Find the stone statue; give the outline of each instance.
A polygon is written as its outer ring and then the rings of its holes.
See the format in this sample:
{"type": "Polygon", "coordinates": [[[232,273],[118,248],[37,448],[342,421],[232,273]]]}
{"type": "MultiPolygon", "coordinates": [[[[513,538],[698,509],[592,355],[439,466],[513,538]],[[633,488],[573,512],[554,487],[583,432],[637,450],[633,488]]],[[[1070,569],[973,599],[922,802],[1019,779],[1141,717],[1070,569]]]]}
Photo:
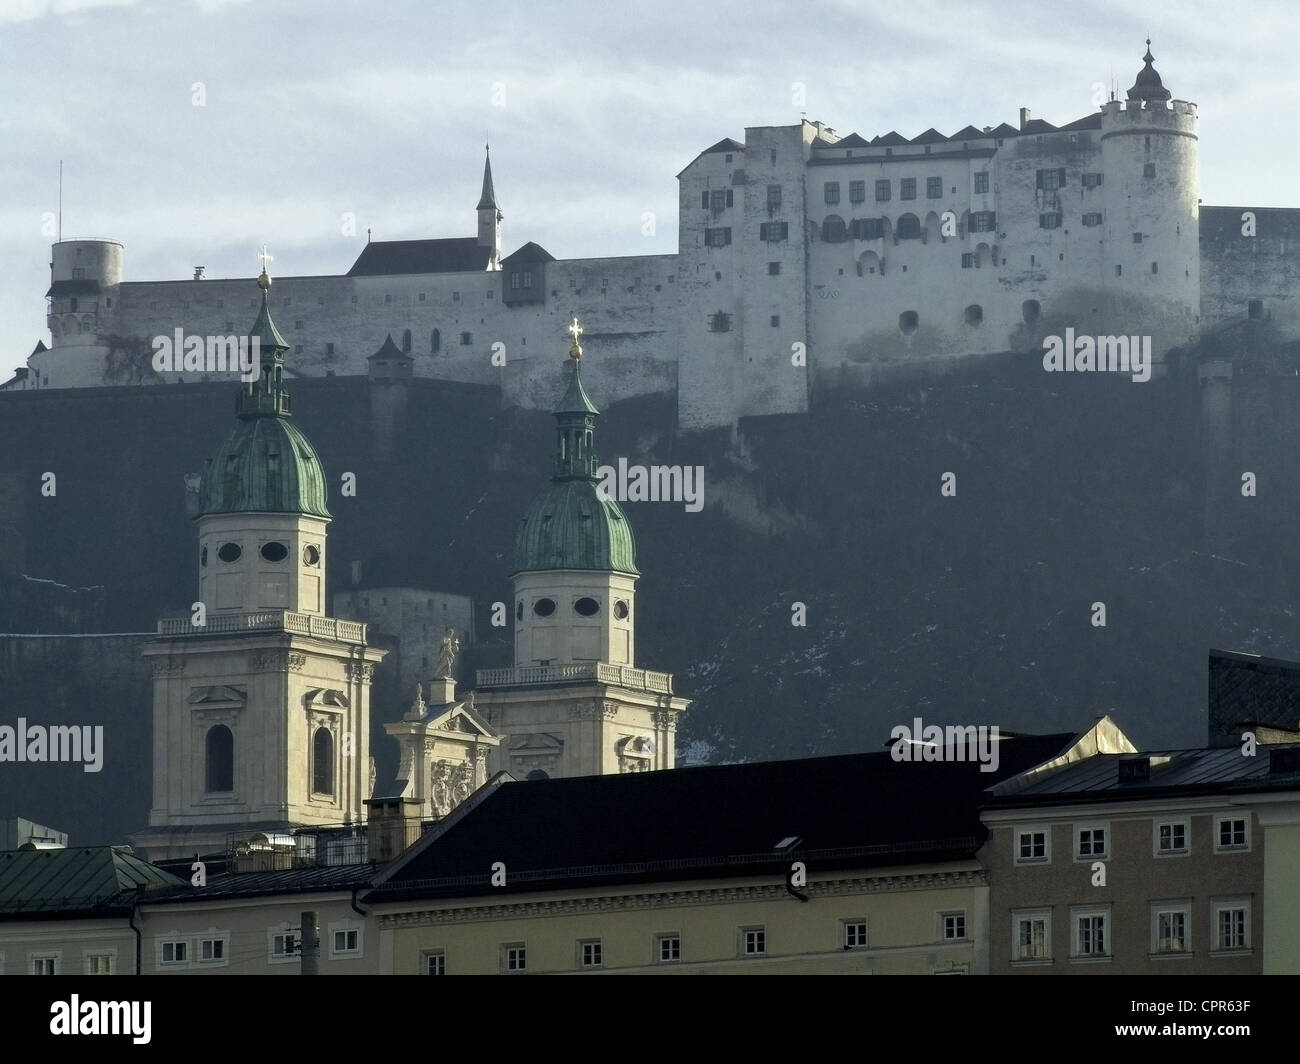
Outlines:
{"type": "Polygon", "coordinates": [[[453,800],[458,805],[467,799],[473,790],[472,767],[469,761],[462,761],[453,770],[451,783],[453,800]]]}
{"type": "Polygon", "coordinates": [[[451,793],[448,770],[448,765],[441,761],[435,761],[431,767],[431,801],[435,815],[444,815],[450,811],[451,801],[451,793]]]}
{"type": "Polygon", "coordinates": [[[374,798],[377,778],[377,771],[375,757],[369,757],[369,796],[374,798]]]}
{"type": "Polygon", "coordinates": [[[435,674],[436,678],[453,678],[453,668],[456,656],[460,647],[460,642],[454,628],[448,627],[445,634],[440,643],[438,654],[437,670],[435,674]]]}
{"type": "Polygon", "coordinates": [[[417,684],[417,689],[416,694],[409,711],[406,715],[408,719],[423,719],[426,715],[426,704],[422,692],[422,684],[417,684]]]}

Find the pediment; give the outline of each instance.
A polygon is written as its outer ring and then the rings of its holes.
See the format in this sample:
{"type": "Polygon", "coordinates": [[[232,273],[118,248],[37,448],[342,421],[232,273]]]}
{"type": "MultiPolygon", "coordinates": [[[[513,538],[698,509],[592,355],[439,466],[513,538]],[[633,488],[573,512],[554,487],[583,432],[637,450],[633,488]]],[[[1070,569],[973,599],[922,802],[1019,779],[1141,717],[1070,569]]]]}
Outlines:
{"type": "Polygon", "coordinates": [[[345,692],[335,689],[312,688],[305,692],[303,696],[304,705],[308,708],[350,708],[350,700],[345,692]]]}
{"type": "Polygon", "coordinates": [[[431,718],[428,725],[429,729],[461,733],[479,738],[498,739],[497,732],[464,702],[450,707],[440,714],[431,718]]]}
{"type": "Polygon", "coordinates": [[[187,698],[187,703],[197,709],[230,708],[243,708],[247,702],[247,693],[246,688],[227,685],[214,685],[193,688],[187,698]]]}
{"type": "Polygon", "coordinates": [[[564,745],[563,739],[555,735],[544,733],[530,733],[514,736],[510,743],[510,752],[515,753],[549,753],[561,751],[564,745]]]}

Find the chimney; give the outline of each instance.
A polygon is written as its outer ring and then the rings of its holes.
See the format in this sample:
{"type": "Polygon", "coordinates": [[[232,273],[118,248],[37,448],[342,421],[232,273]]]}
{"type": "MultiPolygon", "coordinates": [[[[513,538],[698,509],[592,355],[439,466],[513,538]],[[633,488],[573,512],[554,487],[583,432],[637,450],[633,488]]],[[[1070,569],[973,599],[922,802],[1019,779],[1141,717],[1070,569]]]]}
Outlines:
{"type": "Polygon", "coordinates": [[[201,265],[195,265],[193,279],[196,281],[204,279],[205,266],[201,265]]]}
{"type": "Polygon", "coordinates": [[[1019,127],[1023,132],[1030,120],[1030,108],[1022,107],[1019,111],[1019,127]]]}
{"type": "Polygon", "coordinates": [[[420,838],[422,833],[422,803],[417,799],[406,797],[368,799],[363,802],[368,808],[368,856],[373,861],[387,864],[420,838]]]}

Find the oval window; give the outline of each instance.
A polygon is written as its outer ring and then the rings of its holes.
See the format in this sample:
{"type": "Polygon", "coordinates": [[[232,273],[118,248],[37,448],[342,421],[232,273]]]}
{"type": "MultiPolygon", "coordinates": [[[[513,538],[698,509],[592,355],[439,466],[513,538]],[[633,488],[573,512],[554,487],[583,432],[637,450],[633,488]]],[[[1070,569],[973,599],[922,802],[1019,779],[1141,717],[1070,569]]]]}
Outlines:
{"type": "Polygon", "coordinates": [[[282,543],[273,541],[264,544],[261,548],[260,552],[264,559],[270,562],[279,562],[284,560],[288,554],[288,548],[282,543]]]}
{"type": "Polygon", "coordinates": [[[542,598],[537,601],[534,606],[534,611],[536,615],[543,617],[549,616],[554,613],[556,606],[554,600],[547,598],[542,598]]]}
{"type": "Polygon", "coordinates": [[[228,542],[221,545],[217,553],[220,560],[224,562],[231,563],[236,561],[242,556],[242,551],[239,545],[233,542],[228,542]]]}
{"type": "Polygon", "coordinates": [[[304,548],[303,560],[305,564],[309,566],[317,566],[320,562],[320,550],[318,546],[313,545],[309,545],[304,548]]]}
{"type": "Polygon", "coordinates": [[[584,597],[577,600],[574,604],[574,608],[576,612],[583,616],[593,616],[599,612],[600,606],[596,600],[590,597],[584,597]]]}
{"type": "Polygon", "coordinates": [[[626,601],[620,600],[614,604],[614,616],[620,620],[626,619],[629,613],[629,608],[626,601]]]}
{"type": "Polygon", "coordinates": [[[201,566],[206,567],[208,563],[208,549],[206,545],[201,548],[201,566]]]}

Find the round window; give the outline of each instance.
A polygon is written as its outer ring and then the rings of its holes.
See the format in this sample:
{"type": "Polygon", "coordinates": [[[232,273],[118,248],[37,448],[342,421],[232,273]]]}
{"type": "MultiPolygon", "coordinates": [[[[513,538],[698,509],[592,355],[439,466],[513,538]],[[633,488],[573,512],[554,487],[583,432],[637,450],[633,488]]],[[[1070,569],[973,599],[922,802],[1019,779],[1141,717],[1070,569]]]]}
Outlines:
{"type": "Polygon", "coordinates": [[[206,545],[201,548],[201,566],[206,567],[208,562],[208,549],[206,545]]]}
{"type": "Polygon", "coordinates": [[[599,612],[600,606],[596,600],[590,597],[584,597],[577,600],[574,604],[574,608],[576,612],[583,616],[593,616],[599,612]]]}
{"type": "Polygon", "coordinates": [[[288,554],[288,548],[282,543],[273,541],[262,545],[260,552],[264,559],[270,562],[279,562],[284,560],[288,554]]]}
{"type": "Polygon", "coordinates": [[[614,604],[614,616],[620,620],[626,619],[629,613],[629,607],[627,601],[619,600],[614,604]]]}
{"type": "Polygon", "coordinates": [[[238,560],[242,556],[242,551],[239,545],[233,542],[228,542],[221,545],[217,553],[220,560],[228,563],[232,563],[238,560]]]}
{"type": "Polygon", "coordinates": [[[536,615],[543,617],[551,616],[554,612],[556,607],[554,600],[547,598],[542,598],[537,601],[533,607],[536,615]]]}
{"type": "Polygon", "coordinates": [[[320,550],[318,546],[313,545],[309,545],[304,548],[303,559],[305,564],[309,566],[317,566],[320,562],[320,550]]]}

